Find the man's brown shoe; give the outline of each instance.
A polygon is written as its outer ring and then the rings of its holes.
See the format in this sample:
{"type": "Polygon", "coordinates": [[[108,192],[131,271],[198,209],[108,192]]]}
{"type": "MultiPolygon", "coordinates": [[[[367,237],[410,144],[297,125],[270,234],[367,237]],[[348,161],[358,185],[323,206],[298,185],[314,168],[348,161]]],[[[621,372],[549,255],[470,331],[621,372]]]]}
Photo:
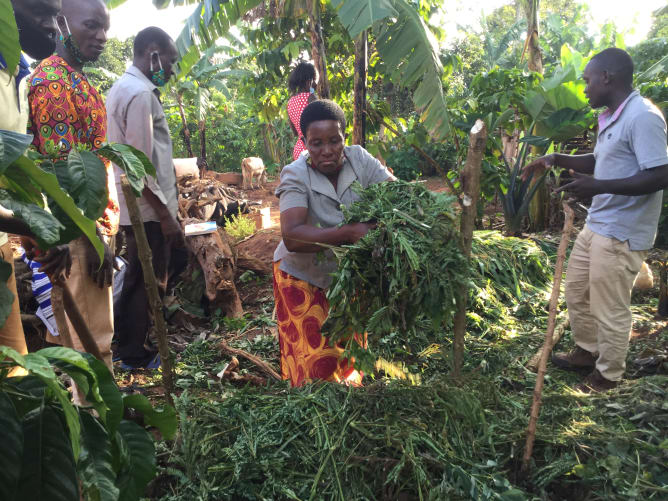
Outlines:
{"type": "Polygon", "coordinates": [[[577,384],[574,388],[576,390],[585,393],[590,393],[594,392],[596,393],[608,391],[616,387],[620,383],[617,381],[611,381],[602,376],[600,372],[596,369],[586,377],[582,383],[577,384]]]}
{"type": "Polygon", "coordinates": [[[556,353],[552,355],[551,360],[554,365],[560,368],[570,370],[574,370],[593,369],[595,366],[596,359],[593,354],[576,345],[574,349],[567,353],[556,353]]]}

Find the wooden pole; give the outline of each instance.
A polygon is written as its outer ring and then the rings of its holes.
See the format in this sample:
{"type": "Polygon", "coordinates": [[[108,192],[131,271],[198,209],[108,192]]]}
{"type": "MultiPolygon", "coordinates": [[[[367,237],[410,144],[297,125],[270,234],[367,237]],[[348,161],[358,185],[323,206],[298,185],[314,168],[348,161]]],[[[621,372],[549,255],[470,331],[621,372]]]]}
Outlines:
{"type": "MultiPolygon", "coordinates": [[[[469,141],[469,147],[465,165],[461,175],[461,181],[462,191],[460,199],[462,207],[460,230],[460,246],[467,260],[470,260],[473,233],[475,226],[475,221],[477,213],[477,204],[480,193],[480,185],[481,165],[487,141],[487,128],[483,121],[477,120],[470,132],[469,141]]],[[[458,291],[457,308],[454,321],[454,341],[453,346],[454,374],[456,378],[460,377],[463,364],[464,342],[466,327],[466,314],[468,291],[468,287],[463,287],[458,291]]]]}
{"type": "Polygon", "coordinates": [[[525,447],[522,463],[522,471],[527,471],[532,454],[541,402],[542,393],[548,357],[551,351],[553,335],[555,328],[557,309],[564,264],[567,250],[573,225],[574,213],[570,206],[564,200],[563,205],[565,219],[561,239],[557,253],[553,284],[549,306],[548,324],[538,368],[532,403],[525,447]]]}
{"type": "Polygon", "coordinates": [[[163,313],[163,304],[159,294],[155,274],[152,263],[152,253],[148,243],[143,222],[142,222],[136,198],[125,175],[121,175],[121,183],[137,246],[138,256],[142,267],[145,286],[149,301],[149,305],[154,321],[158,343],[158,347],[161,359],[163,385],[165,389],[165,395],[170,405],[174,406],[172,394],[174,390],[174,374],[168,346],[166,325],[163,313]]]}
{"type": "Polygon", "coordinates": [[[354,100],[353,123],[352,143],[365,147],[366,119],[366,91],[367,69],[367,53],[368,47],[367,31],[365,30],[354,40],[355,50],[354,75],[354,100]]]}

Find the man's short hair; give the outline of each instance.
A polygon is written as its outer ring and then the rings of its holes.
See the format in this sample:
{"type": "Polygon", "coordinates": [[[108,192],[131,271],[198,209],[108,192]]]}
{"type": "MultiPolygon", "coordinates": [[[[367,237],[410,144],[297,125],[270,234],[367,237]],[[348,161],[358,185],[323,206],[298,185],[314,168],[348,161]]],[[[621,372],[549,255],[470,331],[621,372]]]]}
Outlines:
{"type": "Polygon", "coordinates": [[[634,67],[633,62],[629,54],[624,50],[617,48],[608,48],[597,54],[592,57],[591,61],[595,61],[601,71],[606,71],[617,78],[619,82],[628,85],[632,85],[634,67]]]}
{"type": "Polygon", "coordinates": [[[301,115],[300,122],[300,127],[303,135],[306,139],[308,127],[315,121],[332,120],[339,122],[342,132],[345,133],[346,125],[346,121],[344,113],[341,107],[333,101],[324,99],[314,101],[305,107],[301,115]]]}
{"type": "Polygon", "coordinates": [[[170,36],[165,31],[160,28],[151,26],[153,27],[148,27],[140,31],[135,38],[133,48],[134,55],[143,55],[152,43],[156,43],[160,48],[165,49],[173,42],[170,36]]]}

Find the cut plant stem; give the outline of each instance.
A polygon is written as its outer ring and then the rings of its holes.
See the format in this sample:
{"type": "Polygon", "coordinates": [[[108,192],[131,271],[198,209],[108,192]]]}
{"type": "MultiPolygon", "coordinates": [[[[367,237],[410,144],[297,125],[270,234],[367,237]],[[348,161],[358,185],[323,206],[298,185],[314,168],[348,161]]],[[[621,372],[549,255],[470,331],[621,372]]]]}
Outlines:
{"type": "Polygon", "coordinates": [[[149,305],[154,321],[158,343],[158,347],[161,359],[162,375],[162,380],[165,391],[165,395],[170,405],[174,406],[172,394],[174,390],[174,374],[167,341],[167,332],[165,320],[163,314],[163,304],[158,291],[157,282],[152,264],[152,253],[148,243],[143,222],[142,222],[136,198],[125,175],[121,175],[121,184],[137,245],[137,250],[143,273],[145,286],[149,300],[149,305]]]}
{"type": "MultiPolygon", "coordinates": [[[[563,335],[565,331],[569,326],[569,318],[565,316],[556,326],[551,342],[550,351],[553,349],[560,340],[563,335]]],[[[543,351],[542,346],[534,355],[526,365],[529,369],[535,372],[537,370],[543,351]]]]}
{"type": "MultiPolygon", "coordinates": [[[[470,260],[473,234],[477,209],[477,203],[480,192],[480,177],[482,160],[487,141],[487,128],[483,121],[477,120],[470,133],[470,141],[465,165],[461,175],[462,192],[460,200],[469,199],[469,204],[462,203],[462,209],[460,231],[460,247],[467,260],[470,260]]],[[[468,291],[468,287],[462,287],[457,294],[457,309],[454,320],[454,340],[453,344],[454,376],[458,378],[461,374],[461,370],[463,363],[464,339],[466,328],[466,314],[468,291]]]]}
{"type": "Polygon", "coordinates": [[[256,366],[275,379],[280,381],[281,377],[271,365],[254,355],[243,350],[230,347],[225,341],[221,341],[219,346],[222,351],[228,354],[239,356],[248,360],[255,364],[256,366]]]}
{"type": "Polygon", "coordinates": [[[548,358],[553,346],[552,342],[554,331],[563,270],[567,250],[573,225],[574,212],[565,200],[563,204],[565,220],[556,260],[553,285],[549,305],[548,324],[538,368],[532,403],[522,464],[522,471],[527,471],[532,454],[541,402],[542,393],[547,362],[548,358]]]}

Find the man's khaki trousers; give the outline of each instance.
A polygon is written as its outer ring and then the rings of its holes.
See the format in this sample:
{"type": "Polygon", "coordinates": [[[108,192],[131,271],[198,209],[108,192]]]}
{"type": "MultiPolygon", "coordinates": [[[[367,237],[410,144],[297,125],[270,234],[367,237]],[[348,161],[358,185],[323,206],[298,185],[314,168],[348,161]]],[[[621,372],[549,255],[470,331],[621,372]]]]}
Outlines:
{"type": "MultiPolygon", "coordinates": [[[[88,243],[83,236],[69,243],[72,262],[71,273],[66,283],[80,312],[96,343],[105,363],[113,374],[111,343],[114,331],[113,322],[113,310],[112,287],[99,288],[89,275],[88,270],[87,249],[88,243]]],[[[85,351],[76,330],[67,316],[65,316],[67,325],[71,340],[71,348],[81,352],[85,351]]],[[[85,401],[76,387],[73,393],[75,403],[83,405],[85,401]]],[[[63,345],[62,336],[54,337],[47,333],[47,341],[63,345]]],[[[61,332],[62,327],[59,323],[58,327],[61,332]]]]}
{"type": "MultiPolygon", "coordinates": [[[[10,243],[8,242],[0,248],[0,258],[9,263],[12,269],[7,285],[14,298],[11,311],[4,325],[0,329],[0,346],[9,346],[18,352],[23,355],[28,353],[21,320],[14,269],[14,262],[12,249],[10,243]]],[[[22,376],[28,374],[22,367],[15,367],[10,371],[9,376],[22,376]]]]}
{"type": "Polygon", "coordinates": [[[631,251],[627,242],[623,242],[597,234],[585,226],[578,236],[569,259],[566,277],[566,298],[571,328],[577,345],[590,352],[599,354],[595,366],[605,378],[612,381],[619,381],[624,373],[632,321],[630,307],[631,293],[634,280],[639,271],[648,251],[631,251]]]}

